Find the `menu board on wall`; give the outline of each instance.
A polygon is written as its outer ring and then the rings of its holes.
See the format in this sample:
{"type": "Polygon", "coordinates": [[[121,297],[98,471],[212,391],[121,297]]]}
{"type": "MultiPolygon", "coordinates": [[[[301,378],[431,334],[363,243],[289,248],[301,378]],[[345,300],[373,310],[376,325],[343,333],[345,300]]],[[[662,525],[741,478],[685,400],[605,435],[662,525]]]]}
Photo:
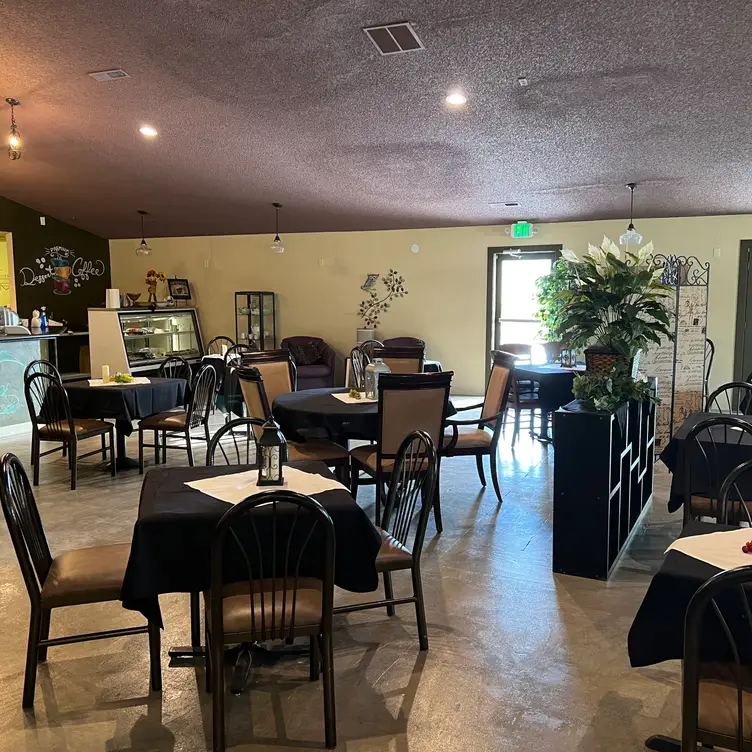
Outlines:
{"type": "MultiPolygon", "coordinates": [[[[640,375],[656,378],[658,395],[662,401],[657,409],[656,424],[656,449],[664,447],[689,414],[702,409],[705,366],[705,350],[708,288],[705,284],[681,285],[676,286],[675,305],[670,317],[675,337],[674,342],[663,337],[660,345],[653,346],[641,358],[639,368],[640,375]]],[[[680,277],[686,279],[686,273],[680,277]]]]}

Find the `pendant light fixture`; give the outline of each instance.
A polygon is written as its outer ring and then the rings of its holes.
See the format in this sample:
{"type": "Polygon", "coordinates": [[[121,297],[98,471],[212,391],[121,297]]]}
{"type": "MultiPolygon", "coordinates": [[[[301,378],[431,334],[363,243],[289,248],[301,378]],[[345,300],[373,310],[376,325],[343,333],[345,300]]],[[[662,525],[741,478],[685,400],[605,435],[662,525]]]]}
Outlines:
{"type": "Polygon", "coordinates": [[[8,152],[10,160],[19,160],[22,154],[22,143],[15,119],[14,108],[20,105],[20,101],[14,98],[6,98],[5,102],[11,106],[10,130],[8,140],[8,152]]]}
{"type": "Polygon", "coordinates": [[[285,252],[285,248],[281,240],[279,233],[279,211],[282,206],[280,203],[275,202],[271,205],[275,208],[275,237],[271,245],[271,250],[276,253],[281,254],[285,252]]]}
{"type": "Polygon", "coordinates": [[[148,216],[148,212],[142,210],[138,210],[138,214],[140,215],[141,229],[142,238],[140,243],[135,250],[136,255],[140,257],[152,255],[152,250],[146,242],[144,228],[144,220],[145,216],[148,216]]]}
{"type": "Polygon", "coordinates": [[[628,246],[631,244],[639,245],[643,240],[643,236],[637,232],[634,226],[633,221],[634,191],[636,187],[636,183],[630,183],[626,186],[630,191],[630,221],[626,232],[620,236],[620,245],[628,246]]]}

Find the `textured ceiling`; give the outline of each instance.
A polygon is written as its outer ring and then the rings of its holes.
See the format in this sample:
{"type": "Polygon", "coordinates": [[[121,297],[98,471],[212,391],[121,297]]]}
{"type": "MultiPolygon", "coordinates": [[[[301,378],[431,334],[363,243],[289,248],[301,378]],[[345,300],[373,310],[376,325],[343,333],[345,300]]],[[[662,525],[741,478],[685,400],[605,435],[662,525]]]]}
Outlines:
{"type": "Polygon", "coordinates": [[[541,221],[624,217],[628,201],[625,182],[637,181],[637,217],[752,212],[750,101],[752,4],[744,0],[464,0],[254,0],[140,0],[27,0],[1,5],[0,95],[20,98],[17,118],[27,151],[16,163],[0,156],[0,194],[108,237],[132,237],[138,234],[137,208],[150,211],[147,236],[273,232],[272,201],[282,201],[281,231],[350,230],[503,223],[519,217],[541,221]],[[398,20],[411,20],[426,50],[381,58],[360,28],[398,20]],[[121,67],[131,75],[129,79],[97,84],[87,72],[121,67]],[[467,92],[468,104],[463,110],[449,110],[443,99],[456,86],[467,92]],[[161,135],[150,143],[137,132],[143,122],[157,126],[161,135]],[[488,205],[510,200],[521,202],[519,210],[488,205]],[[529,78],[526,90],[515,85],[519,75],[529,78]]]}

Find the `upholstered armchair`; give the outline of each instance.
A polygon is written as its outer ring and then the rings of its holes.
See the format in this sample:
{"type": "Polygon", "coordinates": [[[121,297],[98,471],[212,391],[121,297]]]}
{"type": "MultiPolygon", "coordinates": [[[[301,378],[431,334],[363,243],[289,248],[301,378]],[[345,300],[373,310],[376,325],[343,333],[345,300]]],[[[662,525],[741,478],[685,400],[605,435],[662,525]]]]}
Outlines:
{"type": "Polygon", "coordinates": [[[336,355],[334,349],[321,338],[309,336],[296,336],[283,339],[280,347],[289,351],[297,368],[297,390],[302,390],[316,388],[330,388],[334,386],[334,379],[336,355]]]}

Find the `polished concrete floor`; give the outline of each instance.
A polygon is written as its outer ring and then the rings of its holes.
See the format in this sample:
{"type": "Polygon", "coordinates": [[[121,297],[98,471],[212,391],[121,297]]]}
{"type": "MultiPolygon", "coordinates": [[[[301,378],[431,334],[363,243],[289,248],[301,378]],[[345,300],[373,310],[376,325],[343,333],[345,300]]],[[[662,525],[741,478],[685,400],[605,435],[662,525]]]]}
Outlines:
{"type": "MultiPolygon", "coordinates": [[[[442,499],[445,533],[436,537],[431,523],[422,562],[431,649],[419,652],[412,606],[399,607],[395,618],[373,611],[336,618],[335,661],[339,749],[355,752],[468,752],[497,751],[618,752],[643,749],[643,740],[652,733],[677,733],[679,717],[680,673],[675,663],[635,671],[629,667],[625,641],[629,626],[665,547],[676,536],[681,523],[664,512],[668,476],[659,466],[655,504],[612,580],[608,584],[551,573],[553,450],[523,435],[513,451],[506,441],[501,447],[504,504],[499,507],[491,487],[481,490],[472,459],[454,459],[442,465],[442,499]]],[[[0,533],[0,750],[61,752],[118,751],[190,752],[211,749],[211,713],[200,668],[168,665],[167,646],[188,643],[187,595],[163,596],[163,693],[149,695],[146,638],[138,636],[50,649],[49,661],[40,667],[34,714],[21,711],[21,696],[29,602],[4,525],[0,533]]],[[[307,681],[307,663],[290,659],[254,672],[248,693],[228,699],[228,749],[265,751],[323,749],[322,685],[307,681]]],[[[44,458],[38,502],[53,553],[68,548],[130,540],[141,480],[136,471],[112,479],[91,459],[81,462],[78,491],[70,492],[63,459],[44,458]]],[[[113,604],[56,610],[51,635],[138,624],[142,618],[113,604]]],[[[15,451],[28,466],[28,439],[0,440],[0,451],[15,451]]],[[[372,512],[372,488],[364,488],[360,502],[372,512]]],[[[397,593],[410,582],[396,575],[397,593]]],[[[174,452],[171,463],[184,463],[183,455],[174,452]]],[[[354,598],[339,591],[339,601],[354,598]]]]}

